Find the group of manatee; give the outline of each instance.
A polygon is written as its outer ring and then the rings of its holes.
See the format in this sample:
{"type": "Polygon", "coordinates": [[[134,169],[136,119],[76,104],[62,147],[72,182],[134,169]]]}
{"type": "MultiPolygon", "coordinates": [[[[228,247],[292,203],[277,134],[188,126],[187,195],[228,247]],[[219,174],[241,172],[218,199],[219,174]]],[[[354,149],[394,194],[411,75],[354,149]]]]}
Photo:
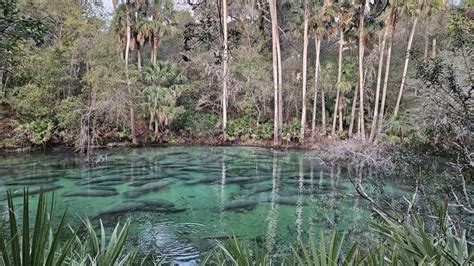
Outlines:
{"type": "MultiPolygon", "coordinates": [[[[40,173],[11,178],[7,181],[3,182],[3,186],[9,188],[15,187],[12,193],[13,198],[23,196],[24,191],[22,187],[27,186],[29,195],[39,194],[41,190],[48,192],[62,189],[60,195],[65,198],[70,198],[74,200],[79,197],[117,197],[117,202],[95,213],[93,217],[114,217],[135,212],[163,212],[172,213],[185,211],[185,208],[177,208],[174,203],[163,199],[155,199],[155,194],[159,197],[162,190],[171,189],[174,184],[189,186],[208,185],[234,185],[240,188],[238,195],[227,199],[218,207],[218,211],[243,211],[252,209],[261,204],[270,203],[295,206],[309,204],[301,195],[313,193],[312,189],[297,189],[298,184],[322,186],[311,179],[298,180],[298,173],[293,170],[279,171],[278,175],[280,188],[285,186],[289,189],[280,189],[275,197],[275,172],[273,167],[271,154],[261,154],[250,157],[244,157],[237,154],[221,154],[207,153],[194,156],[185,152],[168,152],[151,158],[139,155],[126,156],[113,159],[93,168],[86,169],[82,168],[80,172],[51,171],[44,177],[40,173]],[[62,179],[74,180],[74,186],[64,186],[56,183],[62,179]],[[127,187],[126,191],[115,187],[124,185],[127,187]],[[152,193],[153,199],[144,196],[152,193]]],[[[1,191],[0,198],[5,199],[7,193],[1,191]]]]}

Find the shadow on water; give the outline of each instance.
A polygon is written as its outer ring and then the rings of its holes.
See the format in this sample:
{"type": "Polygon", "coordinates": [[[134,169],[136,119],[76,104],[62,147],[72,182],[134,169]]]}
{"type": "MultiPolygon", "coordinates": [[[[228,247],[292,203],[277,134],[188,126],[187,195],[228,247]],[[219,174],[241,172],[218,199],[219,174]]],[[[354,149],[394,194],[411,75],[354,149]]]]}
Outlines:
{"type": "MultiPolygon", "coordinates": [[[[352,237],[366,237],[365,220],[369,214],[367,203],[359,197],[353,183],[364,185],[367,192],[378,193],[376,173],[366,177],[362,170],[355,166],[326,166],[302,151],[280,151],[256,148],[234,147],[168,147],[168,148],[122,149],[102,151],[108,162],[92,167],[81,164],[77,154],[66,152],[17,154],[0,157],[0,197],[4,198],[5,191],[12,190],[16,197],[22,195],[22,186],[30,186],[30,195],[43,186],[56,193],[58,216],[67,205],[71,222],[79,216],[89,216],[96,222],[100,219],[110,226],[128,216],[132,216],[130,247],[137,247],[142,254],[154,256],[166,256],[169,261],[185,264],[197,263],[204,253],[218,241],[233,235],[246,239],[255,240],[259,245],[277,256],[287,252],[288,244],[310,234],[318,234],[321,228],[337,228],[348,231],[352,237]]],[[[410,193],[394,179],[393,184],[384,183],[384,193],[396,195],[410,193]]],[[[4,199],[1,203],[4,211],[6,203],[4,199]]],[[[34,195],[31,200],[34,211],[34,195]]]]}

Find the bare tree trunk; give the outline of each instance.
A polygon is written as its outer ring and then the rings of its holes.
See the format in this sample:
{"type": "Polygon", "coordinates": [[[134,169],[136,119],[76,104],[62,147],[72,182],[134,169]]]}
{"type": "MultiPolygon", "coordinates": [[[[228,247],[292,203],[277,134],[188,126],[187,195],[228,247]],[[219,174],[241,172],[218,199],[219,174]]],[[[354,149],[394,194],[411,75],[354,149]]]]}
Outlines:
{"type": "Polygon", "coordinates": [[[342,132],[343,130],[343,110],[344,98],[344,94],[341,90],[340,95],[339,103],[338,107],[339,115],[338,114],[339,120],[339,126],[338,131],[342,132]]]}
{"type": "Polygon", "coordinates": [[[150,62],[153,66],[154,54],[154,49],[153,51],[154,43],[154,39],[155,38],[151,37],[150,42],[150,62]]]}
{"type": "Polygon", "coordinates": [[[156,65],[157,61],[157,57],[158,47],[159,37],[160,31],[158,30],[153,33],[152,44],[152,54],[151,52],[152,59],[151,61],[152,65],[156,65]]]}
{"type": "Polygon", "coordinates": [[[435,36],[432,41],[432,58],[435,58],[437,53],[436,44],[437,46],[437,40],[435,36]]]}
{"type": "Polygon", "coordinates": [[[356,107],[358,96],[359,91],[358,90],[358,84],[355,89],[352,103],[351,114],[351,118],[349,128],[348,136],[351,138],[353,135],[354,123],[355,119],[355,115],[356,107]]]}
{"type": "Polygon", "coordinates": [[[375,97],[374,111],[372,125],[369,140],[371,142],[373,141],[377,132],[378,117],[380,92],[383,68],[384,51],[385,51],[386,40],[388,35],[388,26],[387,26],[384,31],[384,32],[379,51],[379,62],[377,76],[376,94],[375,97]]]}
{"type": "Polygon", "coordinates": [[[307,66],[308,40],[309,39],[308,34],[308,28],[309,12],[308,8],[309,8],[308,0],[305,0],[304,23],[304,31],[303,54],[303,65],[302,69],[303,73],[302,98],[302,113],[301,117],[300,138],[300,142],[304,142],[306,123],[306,97],[307,75],[307,66]]]}
{"type": "Polygon", "coordinates": [[[397,12],[395,8],[391,9],[389,28],[390,32],[388,42],[387,54],[385,71],[383,88],[382,93],[381,105],[380,108],[378,126],[378,134],[381,133],[383,122],[384,121],[385,105],[389,78],[390,72],[391,56],[394,37],[395,32],[396,20],[396,12],[397,12]]]}
{"type": "Polygon", "coordinates": [[[342,27],[340,30],[339,46],[338,65],[338,71],[336,87],[336,97],[333,115],[333,122],[332,127],[331,134],[334,138],[336,131],[337,114],[339,109],[339,107],[338,109],[340,98],[340,86],[342,75],[342,58],[343,54],[344,34],[342,27]]]}
{"type": "Polygon", "coordinates": [[[129,14],[129,11],[127,3],[126,6],[126,28],[127,26],[126,33],[127,37],[125,53],[125,70],[127,86],[127,87],[129,99],[128,105],[129,103],[130,117],[131,138],[133,144],[137,144],[137,142],[135,130],[135,119],[134,108],[132,100],[131,101],[132,93],[130,83],[128,67],[129,54],[131,37],[130,12],[129,14]]]}
{"type": "Polygon", "coordinates": [[[142,68],[141,55],[141,49],[138,45],[137,47],[137,67],[139,72],[141,72],[142,68]]]}
{"type": "Polygon", "coordinates": [[[226,135],[227,113],[227,94],[228,72],[228,55],[227,34],[228,36],[227,27],[227,0],[223,0],[222,2],[223,10],[223,44],[224,48],[223,55],[223,84],[222,107],[222,128],[224,139],[225,141],[226,139],[226,135]]]}
{"type": "Polygon", "coordinates": [[[429,44],[429,38],[428,34],[425,34],[424,52],[424,60],[427,60],[428,56],[429,44]]]}
{"type": "Polygon", "coordinates": [[[314,138],[316,129],[316,118],[317,102],[318,84],[320,68],[320,48],[321,40],[316,31],[314,32],[315,38],[315,47],[316,53],[315,72],[315,76],[314,93],[313,106],[312,121],[311,134],[311,138],[314,138]]]}
{"type": "Polygon", "coordinates": [[[406,52],[405,59],[405,63],[402,75],[402,79],[400,87],[399,93],[394,111],[394,116],[397,117],[399,112],[400,104],[403,93],[404,88],[405,86],[408,67],[411,49],[412,44],[415,31],[417,23],[418,17],[419,16],[415,15],[410,35],[406,52]]]}
{"type": "MultiPolygon", "coordinates": [[[[283,95],[282,88],[282,69],[281,52],[279,35],[278,30],[278,24],[277,27],[277,32],[276,45],[277,51],[278,71],[278,102],[279,106],[278,109],[279,113],[278,117],[279,127],[279,136],[281,136],[283,127],[283,98],[282,93],[283,95]]],[[[276,3],[275,6],[275,13],[277,13],[276,8],[276,3]]]]}
{"type": "Polygon", "coordinates": [[[365,141],[364,113],[364,80],[363,65],[365,45],[365,40],[364,42],[365,35],[364,30],[365,32],[365,10],[369,11],[369,1],[365,1],[365,6],[363,9],[361,5],[361,11],[359,27],[359,90],[360,94],[359,101],[359,121],[360,129],[358,133],[363,141],[365,141]]]}
{"type": "Polygon", "coordinates": [[[277,34],[278,36],[277,22],[276,6],[275,0],[269,0],[270,7],[270,11],[272,27],[272,48],[273,70],[273,75],[274,97],[274,138],[274,145],[277,145],[279,142],[279,104],[278,97],[279,99],[278,86],[279,81],[278,74],[278,69],[277,46],[277,34]]]}
{"type": "Polygon", "coordinates": [[[326,119],[325,100],[325,93],[324,89],[321,89],[321,100],[322,104],[321,107],[322,125],[322,133],[325,134],[326,134],[327,130],[326,119]]]}

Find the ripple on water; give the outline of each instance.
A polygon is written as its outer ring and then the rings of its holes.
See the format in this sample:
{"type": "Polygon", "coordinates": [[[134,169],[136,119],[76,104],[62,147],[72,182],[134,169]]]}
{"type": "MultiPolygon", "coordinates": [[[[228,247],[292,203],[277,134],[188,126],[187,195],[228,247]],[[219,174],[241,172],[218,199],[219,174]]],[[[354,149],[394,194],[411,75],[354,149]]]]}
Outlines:
{"type": "Polygon", "coordinates": [[[198,264],[201,253],[190,240],[185,239],[185,237],[181,237],[181,235],[194,235],[199,233],[205,225],[193,223],[178,223],[168,220],[163,221],[156,223],[151,222],[149,219],[146,219],[140,226],[138,242],[139,250],[146,251],[152,256],[163,256],[167,258],[165,262],[172,262],[181,265],[196,265],[198,264]]]}

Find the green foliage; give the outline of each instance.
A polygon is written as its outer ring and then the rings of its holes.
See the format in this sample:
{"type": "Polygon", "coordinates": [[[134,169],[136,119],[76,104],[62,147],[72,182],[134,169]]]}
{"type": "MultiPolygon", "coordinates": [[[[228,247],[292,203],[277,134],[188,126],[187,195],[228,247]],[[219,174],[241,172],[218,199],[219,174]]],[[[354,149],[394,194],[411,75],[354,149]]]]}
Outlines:
{"type": "Polygon", "coordinates": [[[50,94],[46,88],[33,84],[28,84],[24,86],[17,87],[11,92],[10,102],[12,106],[16,111],[20,120],[25,122],[29,122],[38,119],[42,119],[50,117],[53,115],[54,109],[55,104],[53,95],[50,94]]]}
{"type": "MultiPolygon", "coordinates": [[[[333,230],[331,238],[329,244],[329,249],[326,249],[327,241],[324,235],[324,231],[321,231],[320,238],[319,247],[317,248],[315,243],[311,235],[307,244],[300,239],[299,240],[299,246],[296,248],[292,248],[293,252],[293,263],[297,262],[300,265],[323,265],[334,266],[342,264],[338,261],[342,260],[342,246],[344,242],[344,235],[335,230],[333,230]]],[[[342,263],[344,265],[349,264],[354,257],[357,246],[355,243],[342,263]]]]}
{"type": "Polygon", "coordinates": [[[215,135],[219,129],[219,116],[214,113],[205,113],[197,112],[189,108],[173,122],[172,127],[175,131],[183,130],[188,133],[193,137],[199,138],[204,137],[209,137],[215,135]]]}
{"type": "MultiPolygon", "coordinates": [[[[0,249],[2,265],[85,265],[142,265],[138,261],[135,252],[123,252],[130,225],[130,218],[123,225],[117,224],[111,235],[107,237],[103,224],[100,221],[100,236],[98,236],[89,219],[82,219],[85,230],[83,234],[78,234],[79,230],[67,230],[66,217],[67,210],[65,211],[55,229],[51,217],[54,217],[54,195],[51,199],[53,204],[48,209],[48,201],[45,193],[41,191],[38,198],[38,205],[36,211],[34,226],[30,229],[29,200],[28,191],[25,187],[23,194],[23,209],[20,221],[15,211],[12,194],[7,192],[8,210],[8,219],[4,222],[8,223],[8,229],[0,231],[0,249]]],[[[154,265],[161,264],[161,261],[153,261],[154,265]]]]}
{"type": "MultiPolygon", "coordinates": [[[[283,265],[316,265],[320,266],[351,265],[367,265],[371,266],[380,265],[471,265],[474,261],[474,252],[469,249],[466,239],[466,231],[456,236],[454,230],[446,224],[447,219],[446,212],[446,205],[439,210],[439,219],[437,232],[429,234],[421,218],[415,215],[413,219],[401,224],[392,220],[383,213],[378,212],[381,221],[371,220],[370,224],[374,230],[381,235],[381,242],[373,242],[366,247],[361,247],[357,242],[353,243],[349,250],[344,250],[343,245],[345,241],[345,235],[333,229],[330,239],[326,239],[323,230],[320,235],[319,241],[314,241],[311,234],[307,243],[299,239],[298,244],[292,248],[292,254],[277,262],[283,265]]],[[[270,254],[266,254],[260,250],[253,250],[236,238],[232,238],[228,243],[218,243],[218,249],[210,253],[204,261],[205,264],[222,265],[226,264],[235,265],[272,265],[276,263],[270,254]]]]}
{"type": "Polygon", "coordinates": [[[282,135],[282,139],[289,142],[298,139],[300,132],[301,125],[299,121],[295,119],[292,122],[283,124],[282,135]]]}
{"type": "Polygon", "coordinates": [[[36,145],[45,145],[53,137],[55,129],[55,124],[50,120],[45,120],[39,119],[31,122],[20,125],[17,130],[21,132],[21,135],[24,135],[28,141],[36,145]]]}
{"type": "Polygon", "coordinates": [[[29,40],[33,40],[37,45],[41,45],[44,41],[45,37],[47,37],[48,29],[47,24],[43,20],[23,14],[18,10],[17,4],[17,0],[4,0],[0,2],[0,29],[2,29],[0,32],[0,63],[12,64],[16,58],[15,55],[19,52],[21,45],[25,43],[29,40]]]}
{"type": "Polygon", "coordinates": [[[53,224],[51,219],[53,208],[49,209],[46,207],[48,206],[45,193],[41,192],[38,199],[38,204],[36,212],[34,228],[30,230],[29,203],[29,198],[28,191],[26,188],[23,193],[23,215],[21,219],[21,225],[16,223],[18,219],[13,202],[12,194],[9,191],[7,195],[8,203],[8,218],[10,235],[6,240],[4,234],[7,230],[0,231],[0,252],[2,256],[3,265],[62,265],[67,259],[70,253],[72,247],[73,237],[69,236],[64,240],[63,235],[66,223],[66,213],[65,211],[55,231],[53,228],[53,224]]]}
{"type": "Polygon", "coordinates": [[[382,222],[371,221],[370,223],[376,231],[380,233],[387,242],[386,246],[388,250],[392,255],[396,252],[396,260],[390,261],[393,263],[400,263],[406,265],[411,265],[415,264],[422,265],[469,265],[474,262],[474,252],[470,251],[466,239],[466,232],[462,232],[460,236],[455,235],[453,229],[447,226],[446,221],[446,204],[439,212],[439,218],[438,231],[431,235],[427,233],[425,225],[421,218],[415,215],[414,220],[404,224],[397,224],[384,214],[379,212],[379,214],[382,218],[382,222]]]}
{"type": "Polygon", "coordinates": [[[243,141],[254,140],[259,141],[272,138],[273,126],[270,122],[261,123],[257,124],[257,121],[246,116],[241,118],[233,118],[229,120],[227,125],[226,132],[228,139],[232,141],[235,140],[239,140],[243,141]]]}
{"type": "Polygon", "coordinates": [[[77,236],[75,237],[76,243],[79,247],[75,253],[75,258],[73,258],[73,264],[84,265],[132,265],[136,255],[132,252],[125,253],[123,252],[126,239],[129,231],[130,219],[127,219],[123,226],[117,224],[110,237],[111,238],[107,238],[102,221],[100,221],[100,236],[97,235],[93,226],[88,218],[83,220],[86,231],[86,239],[81,239],[77,236]]]}
{"type": "Polygon", "coordinates": [[[168,126],[180,115],[184,113],[184,107],[180,106],[177,106],[177,99],[183,87],[183,85],[187,80],[176,65],[168,62],[160,62],[156,65],[147,67],[144,71],[142,77],[143,82],[147,85],[141,92],[139,99],[139,103],[140,109],[144,115],[150,119],[150,125],[155,122],[155,127],[164,127],[168,126]]]}
{"type": "Polygon", "coordinates": [[[235,237],[234,237],[225,243],[217,242],[217,248],[209,253],[202,262],[202,265],[233,265],[237,266],[266,265],[272,265],[272,261],[270,257],[266,255],[262,249],[258,248],[251,248],[247,245],[235,237]]]}

